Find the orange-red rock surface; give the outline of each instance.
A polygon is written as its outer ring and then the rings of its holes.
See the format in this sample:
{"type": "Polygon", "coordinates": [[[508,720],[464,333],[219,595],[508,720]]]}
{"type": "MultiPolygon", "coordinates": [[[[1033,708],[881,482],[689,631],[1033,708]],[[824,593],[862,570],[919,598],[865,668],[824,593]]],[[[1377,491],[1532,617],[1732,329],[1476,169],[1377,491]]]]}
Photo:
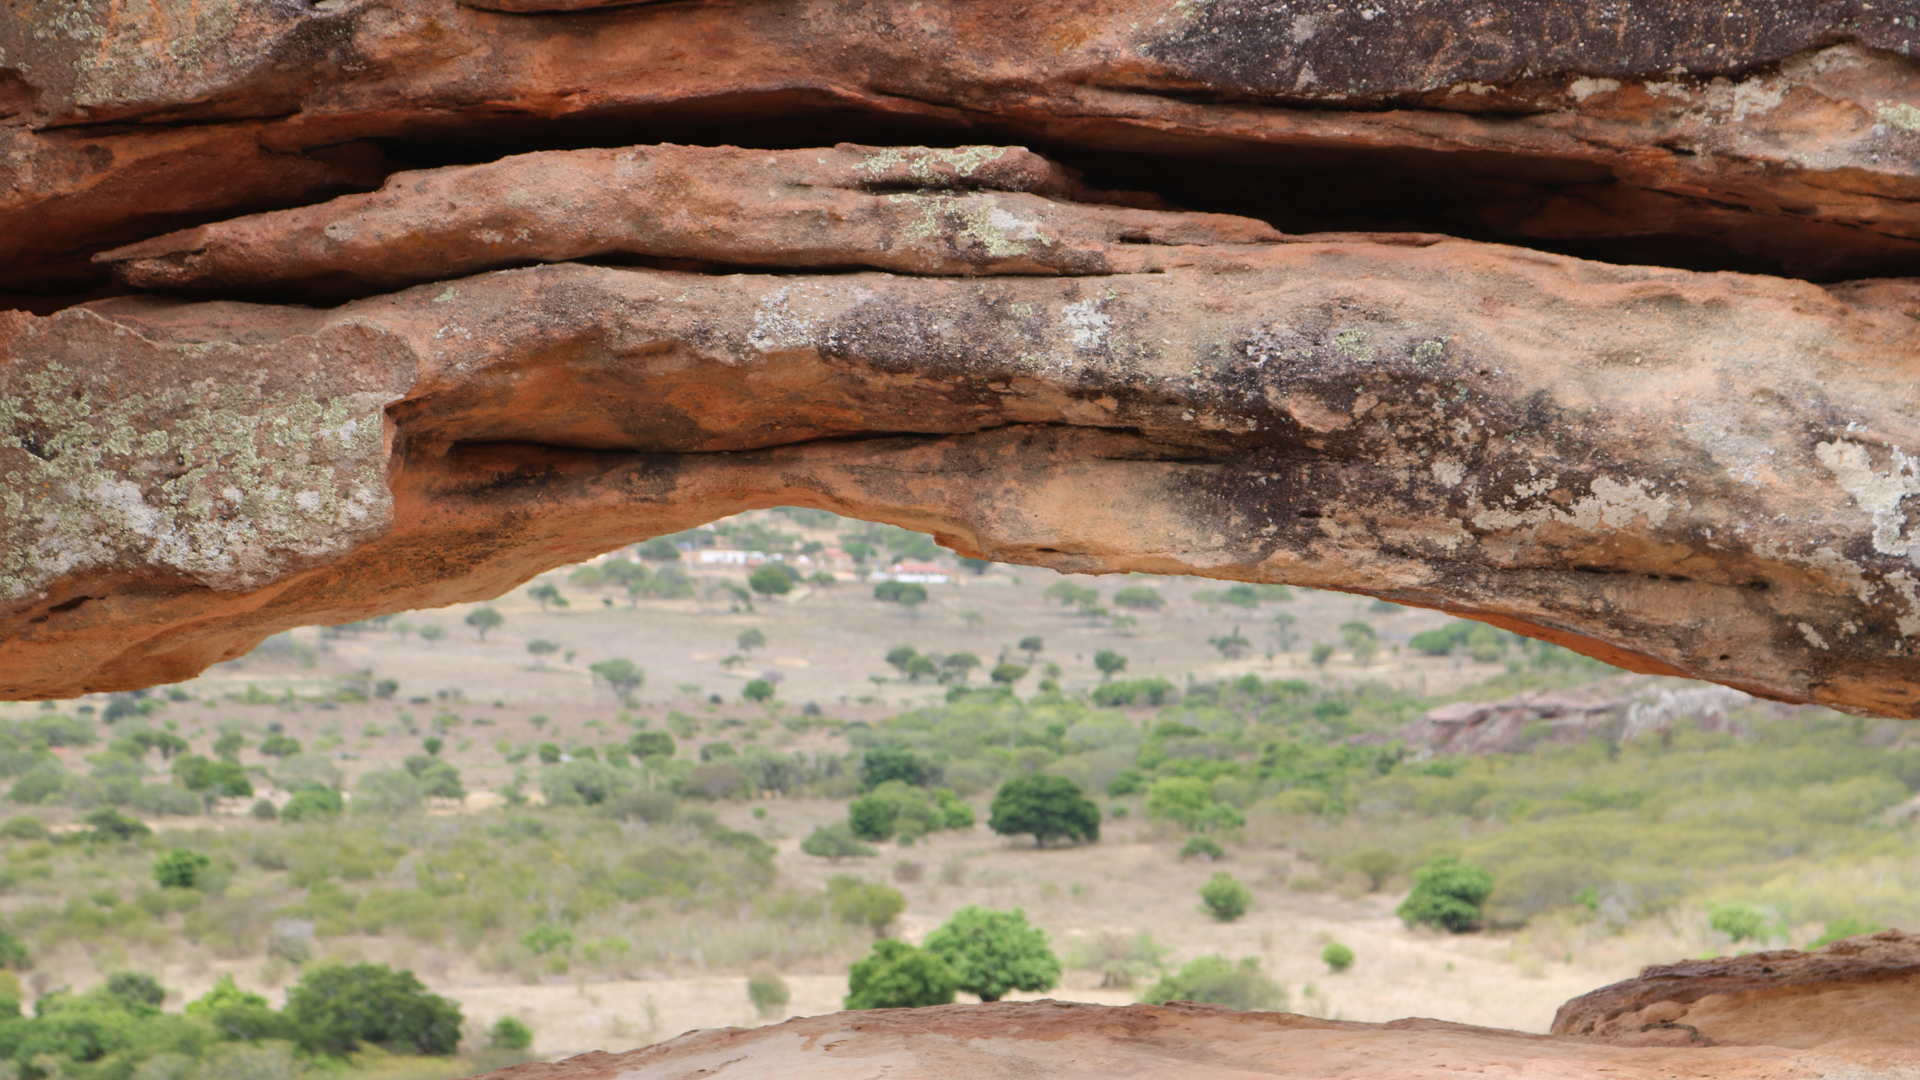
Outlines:
{"type": "Polygon", "coordinates": [[[1839,285],[1602,264],[1433,236],[1280,238],[1256,221],[1054,200],[1032,192],[1056,174],[1031,154],[991,147],[940,151],[848,148],[782,153],[674,148],[582,153],[581,185],[560,188],[566,154],[399,177],[383,192],[168,236],[117,254],[129,282],[251,294],[330,283],[362,291],[424,277],[423,251],[462,268],[613,253],[659,261],[729,259],[744,236],[767,264],[834,265],[842,274],[770,275],[559,263],[433,282],[329,308],[123,297],[4,323],[4,465],[14,484],[5,525],[3,694],[28,697],[181,678],[284,627],[491,595],[545,567],[752,506],[799,503],[926,529],[967,553],[1080,571],[1180,572],[1341,588],[1477,614],[1642,669],[1687,672],[1772,696],[1905,716],[1920,712],[1920,673],[1907,644],[1920,627],[1919,529],[1903,516],[1920,429],[1912,410],[1918,283],[1839,285]],[[622,162],[676,178],[681,217],[620,194],[622,162]],[[979,174],[976,183],[896,190],[914,169],[979,174]],[[870,265],[990,277],[930,277],[858,271],[870,265]]]}
{"type": "Polygon", "coordinates": [[[1361,591],[1483,618],[1641,670],[1686,673],[1779,699],[1920,717],[1920,346],[1920,126],[1919,28],[1901,5],[1852,0],[1491,4],[1487,2],[821,0],[607,5],[586,0],[345,0],[131,5],[37,0],[0,13],[0,388],[0,697],[55,696],[181,679],[288,626],[491,596],[551,565],[755,505],[808,504],[928,530],[964,552],[1073,570],[1180,572],[1361,591]]]}

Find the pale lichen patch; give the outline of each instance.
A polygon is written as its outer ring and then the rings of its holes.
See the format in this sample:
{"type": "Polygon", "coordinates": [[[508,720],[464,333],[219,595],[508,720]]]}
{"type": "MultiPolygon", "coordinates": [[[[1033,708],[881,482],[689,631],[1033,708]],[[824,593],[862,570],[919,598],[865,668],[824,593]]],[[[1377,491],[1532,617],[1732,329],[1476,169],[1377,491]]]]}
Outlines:
{"type": "Polygon", "coordinates": [[[1889,449],[1889,466],[1884,472],[1874,468],[1868,446],[1846,439],[1816,444],[1815,456],[1834,476],[1858,507],[1870,515],[1873,526],[1871,541],[1875,551],[1885,555],[1904,556],[1920,550],[1920,528],[1904,530],[1907,518],[1900,505],[1909,495],[1920,494],[1920,462],[1895,447],[1889,449]]]}
{"type": "Polygon", "coordinates": [[[293,561],[335,557],[391,522],[391,495],[386,483],[382,393],[354,393],[329,397],[240,386],[163,388],[109,397],[91,375],[49,360],[29,369],[16,362],[0,401],[0,456],[8,465],[0,492],[0,599],[32,595],[60,576],[100,566],[150,565],[181,573],[213,588],[235,590],[256,587],[281,575],[293,561]]]}

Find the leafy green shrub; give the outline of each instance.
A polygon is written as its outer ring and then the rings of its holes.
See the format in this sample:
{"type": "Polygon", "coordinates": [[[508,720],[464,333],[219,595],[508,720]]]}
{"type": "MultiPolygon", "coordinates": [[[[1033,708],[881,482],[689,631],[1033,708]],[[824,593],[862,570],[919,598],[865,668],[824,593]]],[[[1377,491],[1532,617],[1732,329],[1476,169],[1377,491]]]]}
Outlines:
{"type": "Polygon", "coordinates": [[[1400,858],[1392,852],[1378,847],[1367,847],[1355,851],[1342,860],[1345,867],[1365,877],[1371,892],[1378,892],[1399,868],[1400,858]]]}
{"type": "Polygon", "coordinates": [[[1413,887],[1408,897],[1396,910],[1396,915],[1410,927],[1423,924],[1435,926],[1457,933],[1473,929],[1480,921],[1483,907],[1495,884],[1492,875],[1483,869],[1463,862],[1452,856],[1438,856],[1413,874],[1413,887]]]}
{"type": "Polygon", "coordinates": [[[421,784],[405,769],[381,769],[371,771],[361,776],[354,786],[352,806],[356,813],[396,815],[418,809],[422,804],[424,793],[421,784]]]}
{"type": "Polygon", "coordinates": [[[1177,687],[1169,680],[1158,676],[1116,681],[1096,686],[1089,697],[1095,704],[1107,707],[1146,705],[1158,707],[1172,703],[1178,696],[1177,687]]]}
{"type": "Polygon", "coordinates": [[[110,807],[102,807],[87,815],[84,820],[92,829],[97,838],[125,841],[152,834],[152,830],[142,822],[127,816],[110,807]]]}
{"type": "Polygon", "coordinates": [[[175,783],[151,783],[141,785],[133,790],[128,804],[131,809],[144,814],[185,816],[199,813],[203,809],[200,800],[194,793],[175,783]]]}
{"type": "Polygon", "coordinates": [[[1338,942],[1331,942],[1322,950],[1321,958],[1332,973],[1343,973],[1351,967],[1356,958],[1352,949],[1338,942]]]}
{"type": "Polygon", "coordinates": [[[1838,940],[1859,935],[1877,933],[1888,929],[1883,925],[1868,922],[1849,916],[1828,923],[1823,934],[1812,943],[1808,948],[1817,949],[1838,940]]]}
{"type": "Polygon", "coordinates": [[[770,701],[775,695],[776,691],[772,682],[764,678],[756,678],[748,682],[742,689],[742,699],[758,703],[764,703],[770,701]]]}
{"type": "Polygon", "coordinates": [[[22,840],[43,840],[50,834],[44,821],[37,817],[23,814],[8,818],[5,822],[0,823],[0,838],[22,840]]]}
{"type": "Polygon", "coordinates": [[[1112,601],[1116,606],[1130,609],[1158,611],[1166,602],[1159,592],[1153,588],[1142,586],[1129,586],[1115,591],[1112,601]]]}
{"type": "Polygon", "coordinates": [[[296,790],[280,813],[280,820],[284,823],[292,823],[336,817],[344,810],[344,800],[338,791],[330,787],[312,785],[296,790]]]}
{"type": "Polygon", "coordinates": [[[1189,838],[1180,850],[1179,857],[1183,859],[1197,857],[1203,857],[1211,861],[1224,858],[1225,850],[1213,839],[1203,836],[1194,836],[1189,838]]]}
{"type": "Polygon", "coordinates": [[[679,814],[679,803],[669,791],[633,788],[620,793],[601,804],[602,813],[619,820],[637,820],[655,824],[672,822],[679,814]]]}
{"type": "Polygon", "coordinates": [[[521,944],[530,951],[536,954],[543,954],[570,949],[575,941],[575,937],[570,930],[550,924],[542,924],[522,936],[521,944]]]}
{"type": "Polygon", "coordinates": [[[65,773],[47,769],[35,769],[21,776],[8,791],[8,800],[25,804],[40,804],[61,793],[66,788],[67,778],[65,773]]]}
{"type": "Polygon", "coordinates": [[[152,867],[152,874],[157,884],[164,888],[192,889],[197,887],[207,876],[212,867],[212,860],[207,856],[198,852],[175,848],[156,859],[152,867]]]}
{"type": "Polygon", "coordinates": [[[212,759],[199,755],[182,755],[174,759],[172,770],[178,783],[190,791],[218,797],[242,798],[254,796],[254,789],[242,766],[237,761],[212,759]]]}
{"type": "Polygon", "coordinates": [[[1709,925],[1713,930],[1727,934],[1735,945],[1750,940],[1763,943],[1771,934],[1765,914],[1750,906],[1736,904],[1732,905],[1716,905],[1709,910],[1709,925]]]}
{"type": "Polygon", "coordinates": [[[270,735],[262,741],[259,748],[261,754],[278,758],[283,758],[303,753],[300,741],[281,733],[270,735]]]}
{"type": "Polygon", "coordinates": [[[774,1017],[788,1005],[791,999],[791,990],[784,980],[777,975],[769,973],[752,975],[747,982],[748,997],[760,1018],[767,1019],[774,1017]]]}
{"type": "Polygon", "coordinates": [[[29,953],[25,946],[16,935],[4,928],[0,928],[0,968],[19,970],[25,970],[31,966],[29,953]]]}
{"type": "Polygon", "coordinates": [[[884,936],[887,927],[905,910],[905,896],[897,890],[885,885],[860,881],[845,875],[838,875],[828,882],[831,909],[835,918],[849,924],[868,927],[876,937],[884,936]]]}
{"type": "Polygon", "coordinates": [[[931,787],[940,780],[940,769],[908,749],[877,747],[866,751],[861,762],[860,773],[861,790],[868,793],[887,781],[897,781],[913,787],[931,787]]]}
{"type": "Polygon", "coordinates": [[[836,863],[843,858],[876,856],[876,849],[862,842],[854,834],[848,823],[836,822],[815,829],[800,845],[801,851],[806,854],[827,859],[836,863]]]}
{"type": "Polygon", "coordinates": [[[372,1044],[393,1053],[451,1055],[458,1046],[462,1016],[457,1004],[428,992],[411,971],[392,971],[387,965],[358,964],[319,967],[309,971],[287,994],[286,1014],[297,1025],[302,1043],[311,1049],[344,1056],[372,1044]]]}
{"type": "Polygon", "coordinates": [[[1251,905],[1253,897],[1251,891],[1227,872],[1216,872],[1199,891],[1204,909],[1219,922],[1232,922],[1243,916],[1251,905]]]}
{"type": "Polygon", "coordinates": [[[273,1009],[264,997],[238,988],[231,974],[224,974],[208,993],[186,1005],[184,1015],[206,1021],[225,1039],[250,1042],[266,1039],[296,1039],[299,1034],[289,1018],[273,1009]]]}
{"type": "Polygon", "coordinates": [[[626,790],[634,783],[628,772],[597,761],[581,758],[540,771],[539,781],[549,806],[594,806],[602,804],[626,790]]]}
{"type": "Polygon", "coordinates": [[[1062,965],[1049,946],[1047,934],[1029,925],[1022,910],[1000,911],[969,905],[927,936],[922,947],[945,962],[955,975],[957,989],[978,995],[983,1002],[997,1001],[1010,990],[1033,992],[1049,990],[1059,983],[1062,965]]]}
{"type": "Polygon", "coordinates": [[[1284,990],[1262,972],[1259,959],[1248,957],[1235,964],[1220,955],[1199,957],[1183,966],[1178,972],[1164,977],[1143,995],[1141,1000],[1147,1004],[1162,1005],[1170,1001],[1182,1000],[1222,1005],[1239,1010],[1267,1010],[1284,1008],[1286,997],[1284,990]]]}
{"type": "Polygon", "coordinates": [[[525,1050],[532,1044],[533,1033],[527,1024],[513,1016],[502,1016],[488,1030],[488,1047],[497,1050],[525,1050]]]}
{"type": "Polygon", "coordinates": [[[870,955],[852,965],[849,972],[849,992],[843,1002],[843,1008],[851,1010],[883,1008],[912,1008],[952,1003],[957,986],[956,974],[939,958],[905,943],[893,940],[877,941],[870,955]]]}
{"type": "Polygon", "coordinates": [[[1001,786],[991,805],[988,827],[1000,835],[1033,835],[1038,846],[1044,847],[1050,839],[1062,838],[1091,842],[1098,840],[1100,816],[1098,806],[1085,796],[1078,785],[1062,777],[1036,773],[1012,778],[1001,786]]]}
{"type": "Polygon", "coordinates": [[[671,735],[662,731],[641,731],[635,733],[628,741],[628,748],[634,756],[643,760],[672,758],[676,752],[676,745],[671,735]]]}
{"type": "Polygon", "coordinates": [[[1148,781],[1145,775],[1137,769],[1123,769],[1108,782],[1107,793],[1114,798],[1120,798],[1144,792],[1148,789],[1148,781]]]}

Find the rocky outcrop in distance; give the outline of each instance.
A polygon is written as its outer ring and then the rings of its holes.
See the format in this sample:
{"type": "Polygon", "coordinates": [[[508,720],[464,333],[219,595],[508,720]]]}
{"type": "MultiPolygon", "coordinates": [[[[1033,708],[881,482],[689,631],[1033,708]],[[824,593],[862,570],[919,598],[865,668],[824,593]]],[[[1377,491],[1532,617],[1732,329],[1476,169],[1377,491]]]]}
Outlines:
{"type": "Polygon", "coordinates": [[[0,290],[0,664],[0,697],[51,697],[182,679],[290,626],[489,597],[551,566],[755,506],[802,504],[921,529],[966,555],[1086,572],[1188,573],[1357,591],[1482,619],[1638,670],[1710,679],[1765,698],[1920,717],[1919,425],[1920,93],[1911,20],[1889,6],[1842,0],[1716,6],[1440,3],[999,4],[894,0],[607,5],[577,0],[345,0],[115,9],[91,0],[0,16],[0,290]]]}

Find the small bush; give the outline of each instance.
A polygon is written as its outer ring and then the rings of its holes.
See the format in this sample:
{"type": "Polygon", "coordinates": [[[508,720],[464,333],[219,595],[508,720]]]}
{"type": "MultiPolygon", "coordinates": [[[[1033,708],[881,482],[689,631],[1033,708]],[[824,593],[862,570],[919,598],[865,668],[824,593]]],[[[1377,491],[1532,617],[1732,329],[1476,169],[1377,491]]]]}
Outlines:
{"type": "Polygon", "coordinates": [[[212,860],[207,856],[197,852],[176,848],[160,856],[152,866],[153,877],[162,888],[192,889],[197,887],[208,875],[212,867],[212,860]]]}
{"type": "Polygon", "coordinates": [[[1396,909],[1396,914],[1410,927],[1421,924],[1432,925],[1457,933],[1468,931],[1479,925],[1484,904],[1494,888],[1494,879],[1487,871],[1450,856],[1437,856],[1414,874],[1413,888],[1407,899],[1396,909]]]}
{"type": "Polygon", "coordinates": [[[1853,917],[1846,917],[1826,924],[1824,933],[1811,944],[1809,948],[1817,949],[1836,941],[1855,936],[1880,932],[1888,929],[1883,925],[1866,922],[1853,917]]]}
{"type": "Polygon", "coordinates": [[[1763,943],[1770,935],[1770,929],[1763,913],[1748,905],[1716,905],[1710,909],[1709,925],[1714,930],[1728,935],[1734,944],[1750,940],[1763,943]]]}
{"type": "Polygon", "coordinates": [[[392,971],[386,964],[331,965],[311,970],[287,994],[286,1015],[297,1025],[301,1040],[308,1048],[339,1056],[350,1054],[369,1044],[396,1053],[451,1055],[458,1047],[462,1016],[457,1004],[428,992],[411,971],[392,971]]]}
{"type": "Polygon", "coordinates": [[[1321,958],[1332,973],[1341,973],[1347,971],[1355,961],[1355,955],[1351,948],[1338,942],[1331,942],[1322,951],[1321,958]]]}
{"type": "Polygon", "coordinates": [[[835,862],[843,858],[876,856],[876,849],[860,841],[846,823],[837,822],[824,826],[818,827],[799,845],[803,853],[835,862]]]}
{"type": "Polygon", "coordinates": [[[872,954],[853,965],[849,972],[849,990],[842,1007],[851,1010],[883,1008],[922,1007],[952,1003],[957,986],[956,974],[938,957],[900,941],[884,940],[875,943],[872,954]]]}
{"type": "Polygon", "coordinates": [[[904,895],[892,887],[875,883],[860,882],[842,874],[829,882],[830,906],[834,916],[844,922],[869,928],[877,938],[884,936],[887,928],[905,909],[906,903],[904,895]]]}
{"type": "Polygon", "coordinates": [[[1224,857],[1225,851],[1216,841],[1204,836],[1193,836],[1185,843],[1178,854],[1182,858],[1203,857],[1210,861],[1218,860],[1224,857]]]}
{"type": "Polygon", "coordinates": [[[791,1001],[791,988],[777,974],[765,973],[749,977],[747,984],[748,997],[760,1018],[769,1019],[778,1015],[791,1001]]]}
{"type": "Polygon", "coordinates": [[[333,788],[314,785],[302,788],[294,793],[280,813],[280,821],[290,824],[308,820],[325,819],[339,815],[344,808],[344,801],[340,793],[333,788]]]}
{"type": "Polygon", "coordinates": [[[512,1016],[502,1016],[488,1030],[488,1047],[497,1050],[524,1050],[532,1044],[533,1033],[527,1024],[512,1016]]]}
{"type": "Polygon", "coordinates": [[[1199,890],[1205,911],[1221,922],[1232,922],[1243,916],[1251,905],[1253,897],[1251,891],[1231,875],[1224,872],[1218,872],[1199,890]]]}
{"type": "Polygon", "coordinates": [[[41,840],[46,838],[49,832],[45,823],[39,818],[29,815],[17,815],[0,824],[0,838],[23,840],[41,840]]]}
{"type": "Polygon", "coordinates": [[[1218,955],[1197,958],[1181,968],[1179,972],[1164,977],[1144,994],[1140,1000],[1148,1004],[1163,1005],[1170,1001],[1182,1000],[1221,1005],[1240,1010],[1267,1010],[1284,1008],[1286,997],[1284,990],[1264,974],[1257,958],[1246,958],[1236,964],[1218,955]]]}

